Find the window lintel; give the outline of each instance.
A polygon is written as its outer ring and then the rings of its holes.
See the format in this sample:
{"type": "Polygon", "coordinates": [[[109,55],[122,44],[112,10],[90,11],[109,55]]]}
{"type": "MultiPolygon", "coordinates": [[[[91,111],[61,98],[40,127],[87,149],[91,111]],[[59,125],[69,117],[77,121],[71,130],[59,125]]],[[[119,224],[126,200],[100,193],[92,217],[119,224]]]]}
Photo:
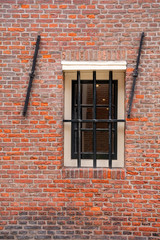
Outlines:
{"type": "Polygon", "coordinates": [[[71,70],[126,70],[126,65],[127,65],[126,61],[63,61],[61,62],[62,66],[62,70],[64,71],[71,70]]]}

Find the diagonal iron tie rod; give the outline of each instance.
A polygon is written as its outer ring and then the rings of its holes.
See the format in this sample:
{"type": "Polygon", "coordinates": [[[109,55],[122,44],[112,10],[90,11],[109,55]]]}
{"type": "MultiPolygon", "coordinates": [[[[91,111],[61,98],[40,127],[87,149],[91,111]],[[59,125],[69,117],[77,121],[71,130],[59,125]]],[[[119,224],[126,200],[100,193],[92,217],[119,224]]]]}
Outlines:
{"type": "Polygon", "coordinates": [[[29,74],[30,76],[29,84],[28,86],[25,102],[23,111],[23,115],[24,117],[26,116],[29,100],[30,94],[32,85],[33,79],[35,75],[34,73],[35,69],[37,56],[38,54],[40,40],[40,36],[39,34],[37,38],[36,45],[34,55],[32,66],[31,73],[29,74]]]}
{"type": "Polygon", "coordinates": [[[139,48],[137,59],[136,66],[133,72],[133,83],[131,92],[130,97],[129,103],[128,118],[130,118],[131,111],[132,105],[134,94],[135,87],[136,83],[136,79],[138,76],[138,70],[140,59],[141,52],[144,35],[144,31],[143,33],[142,31],[141,36],[139,48]]]}

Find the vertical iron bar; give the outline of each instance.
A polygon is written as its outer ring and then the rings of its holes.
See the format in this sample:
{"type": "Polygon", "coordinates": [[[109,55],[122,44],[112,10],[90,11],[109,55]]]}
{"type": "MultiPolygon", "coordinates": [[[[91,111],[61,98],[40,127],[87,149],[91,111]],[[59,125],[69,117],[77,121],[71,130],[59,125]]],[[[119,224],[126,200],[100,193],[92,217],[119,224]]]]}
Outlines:
{"type": "MultiPolygon", "coordinates": [[[[80,71],[77,71],[77,95],[78,99],[77,103],[78,109],[78,120],[82,119],[81,118],[81,91],[80,76],[80,71]]],[[[78,121],[78,144],[77,149],[78,147],[77,151],[78,149],[77,163],[78,167],[81,167],[81,123],[82,122],[78,121]]]]}
{"type": "MultiPolygon", "coordinates": [[[[112,71],[109,71],[109,120],[113,119],[112,118],[112,71]]],[[[109,168],[112,168],[112,122],[107,123],[109,124],[109,168]]]]}
{"type": "MultiPolygon", "coordinates": [[[[96,71],[93,71],[93,119],[96,119],[96,71]]],[[[97,149],[96,142],[96,122],[94,122],[93,125],[93,167],[96,168],[96,147],[97,149]]]]}

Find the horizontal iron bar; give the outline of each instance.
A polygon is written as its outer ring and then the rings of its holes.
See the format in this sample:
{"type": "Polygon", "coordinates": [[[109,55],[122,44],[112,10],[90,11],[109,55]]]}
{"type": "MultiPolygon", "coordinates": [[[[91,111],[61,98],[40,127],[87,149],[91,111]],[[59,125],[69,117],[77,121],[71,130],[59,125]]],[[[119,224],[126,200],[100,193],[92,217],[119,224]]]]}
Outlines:
{"type": "MultiPolygon", "coordinates": [[[[108,155],[108,152],[98,152],[96,153],[98,156],[99,154],[105,154],[105,155],[108,155]]],[[[81,154],[87,155],[86,154],[93,154],[93,152],[81,152],[81,154]]],[[[93,159],[89,159],[89,160],[93,160],[93,159]]],[[[108,160],[108,159],[104,159],[104,160],[108,160]]],[[[77,154],[77,152],[74,153],[77,154]]],[[[111,153],[114,154],[114,153],[111,153]]],[[[103,159],[102,160],[103,160],[103,159]]]]}
{"type": "MultiPolygon", "coordinates": [[[[81,107],[93,107],[93,104],[80,104],[81,107]]],[[[109,105],[105,104],[96,104],[96,107],[109,107],[109,105]]],[[[115,104],[112,104],[112,107],[115,107],[115,104]]],[[[75,104],[74,107],[77,107],[77,104],[75,104]]]]}
{"type": "Polygon", "coordinates": [[[121,119],[88,119],[84,120],[78,119],[75,119],[71,120],[63,120],[63,122],[79,122],[77,123],[81,122],[79,123],[92,122],[97,122],[95,123],[102,122],[111,122],[109,123],[114,122],[124,122],[127,120],[121,119]]]}
{"type": "MultiPolygon", "coordinates": [[[[107,131],[110,129],[106,128],[96,128],[96,131],[107,131]]],[[[81,131],[93,131],[93,128],[81,128],[81,131]]],[[[75,128],[74,131],[77,131],[79,129],[75,128]]],[[[112,131],[114,131],[116,130],[112,128],[112,131]]]]}

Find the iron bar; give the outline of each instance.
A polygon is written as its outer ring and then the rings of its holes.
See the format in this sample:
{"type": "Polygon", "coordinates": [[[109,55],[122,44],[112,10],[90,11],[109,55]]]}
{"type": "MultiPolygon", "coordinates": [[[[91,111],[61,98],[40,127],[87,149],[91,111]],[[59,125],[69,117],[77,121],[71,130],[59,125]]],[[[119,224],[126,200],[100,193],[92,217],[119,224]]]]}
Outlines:
{"type": "MultiPolygon", "coordinates": [[[[112,118],[112,71],[110,71],[109,74],[109,120],[113,119],[112,118]]],[[[112,168],[112,122],[109,122],[109,168],[112,168]]]]}
{"type": "MultiPolygon", "coordinates": [[[[78,109],[78,119],[81,119],[81,91],[80,76],[80,71],[77,71],[77,93],[78,101],[77,99],[78,109]]],[[[77,146],[78,150],[77,159],[77,163],[78,167],[81,167],[81,123],[80,121],[76,121],[78,122],[78,133],[77,131],[78,137],[78,142],[77,146]]]]}
{"type": "Polygon", "coordinates": [[[37,56],[38,54],[40,39],[40,35],[38,35],[36,43],[36,45],[33,59],[32,68],[31,70],[29,83],[26,96],[24,107],[23,112],[23,116],[26,116],[28,106],[30,94],[32,85],[33,79],[35,75],[34,73],[35,69],[37,56]]]}
{"type": "MultiPolygon", "coordinates": [[[[108,128],[96,128],[96,131],[107,131],[110,129],[108,128]]],[[[81,128],[81,131],[93,131],[93,128],[81,128]]],[[[116,131],[116,129],[112,129],[112,131],[116,131]]],[[[77,131],[77,128],[75,128],[74,131],[77,131]]]]}
{"type": "Polygon", "coordinates": [[[125,122],[125,120],[123,119],[83,119],[85,120],[79,119],[74,119],[70,120],[63,120],[63,122],[76,122],[87,123],[92,122],[90,123],[94,122],[98,123],[99,122],[109,123],[112,122],[110,123],[119,122],[125,122]]]}
{"type": "MultiPolygon", "coordinates": [[[[81,104],[81,107],[93,107],[93,105],[91,104],[81,104]]],[[[100,105],[101,104],[96,104],[97,107],[104,107],[102,108],[107,107],[109,107],[109,105],[104,105],[106,104],[100,105]]],[[[115,107],[114,103],[113,105],[112,103],[112,107],[115,107]]],[[[75,107],[77,107],[76,103],[74,106],[75,107]]]]}
{"type": "MultiPolygon", "coordinates": [[[[96,119],[96,71],[93,71],[93,118],[96,119]]],[[[93,167],[96,168],[96,147],[97,149],[96,144],[96,122],[93,122],[93,167]]]]}
{"type": "Polygon", "coordinates": [[[138,76],[138,70],[140,59],[141,52],[144,35],[144,31],[143,33],[142,31],[141,36],[139,48],[137,59],[136,64],[136,66],[133,72],[133,83],[131,92],[130,97],[129,103],[128,118],[130,118],[131,111],[132,107],[133,100],[135,87],[136,83],[136,80],[138,76]]]}

